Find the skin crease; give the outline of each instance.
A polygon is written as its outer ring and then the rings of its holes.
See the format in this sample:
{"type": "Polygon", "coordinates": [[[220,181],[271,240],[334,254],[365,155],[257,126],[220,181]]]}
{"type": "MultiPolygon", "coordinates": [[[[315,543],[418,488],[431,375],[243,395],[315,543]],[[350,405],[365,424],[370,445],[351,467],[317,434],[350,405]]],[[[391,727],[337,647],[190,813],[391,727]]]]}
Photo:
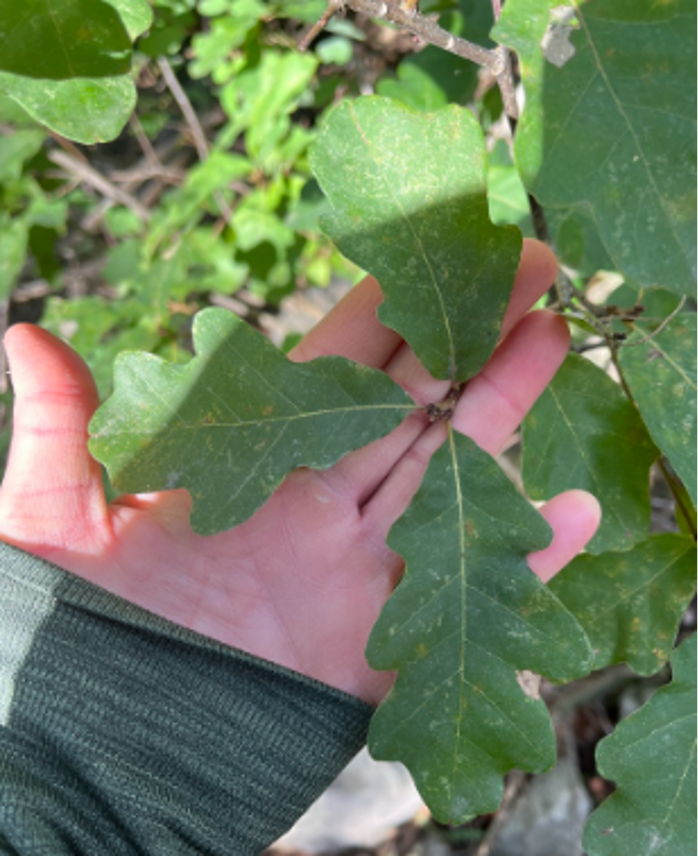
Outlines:
{"type": "MultiPolygon", "coordinates": [[[[403,570],[403,562],[384,543],[391,525],[407,508],[432,454],[445,438],[444,424],[429,424],[423,413],[413,413],[390,435],[348,455],[327,471],[296,470],[252,518],[234,530],[203,538],[189,529],[190,497],[184,490],[121,497],[109,506],[104,498],[99,467],[87,451],[87,425],[98,403],[96,388],[85,364],[70,348],[45,331],[30,325],[15,325],[4,337],[16,396],[12,445],[0,497],[0,538],[52,562],[155,613],[198,632],[291,668],[377,705],[391,686],[393,675],[369,669],[363,654],[370,629],[403,570]]],[[[499,347],[481,373],[468,384],[451,423],[493,455],[502,448],[564,359],[570,342],[565,322],[548,312],[526,312],[549,287],[555,275],[555,259],[545,245],[526,240],[499,347]]],[[[290,356],[298,362],[326,354],[339,354],[384,370],[422,405],[442,399],[449,384],[431,379],[399,336],[379,323],[374,313],[382,297],[377,282],[367,277],[308,335],[290,356]]],[[[585,492],[572,491],[554,498],[540,511],[555,531],[552,545],[528,558],[531,569],[547,581],[591,539],[601,517],[597,501],[585,492]]]]}

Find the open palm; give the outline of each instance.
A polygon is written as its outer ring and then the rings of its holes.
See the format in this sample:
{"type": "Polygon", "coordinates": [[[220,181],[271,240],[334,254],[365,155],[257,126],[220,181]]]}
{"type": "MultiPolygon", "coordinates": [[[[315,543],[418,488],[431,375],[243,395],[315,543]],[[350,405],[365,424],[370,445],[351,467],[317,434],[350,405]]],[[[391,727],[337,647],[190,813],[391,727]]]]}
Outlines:
{"type": "MultiPolygon", "coordinates": [[[[390,687],[392,676],[370,670],[363,655],[369,631],[401,574],[403,561],[384,544],[389,528],[411,502],[430,457],[446,436],[443,424],[432,424],[418,410],[390,435],[346,457],[325,472],[302,470],[292,473],[261,510],[239,528],[203,538],[189,528],[190,497],[184,490],[121,497],[107,506],[99,466],[87,452],[87,424],[99,401],[87,367],[71,349],[40,328],[17,324],[5,337],[16,395],[13,439],[6,474],[0,494],[0,538],[50,561],[172,621],[345,690],[376,704],[390,687]]],[[[535,242],[526,242],[500,345],[483,371],[467,385],[452,423],[492,454],[504,445],[563,360],[569,346],[566,324],[548,312],[525,313],[551,283],[556,267],[550,251],[535,242]]],[[[430,377],[396,333],[380,325],[374,313],[382,295],[370,277],[352,291],[303,341],[291,357],[300,361],[335,353],[384,370],[422,405],[442,399],[449,385],[430,377]]],[[[556,533],[551,547],[528,558],[533,570],[547,580],[581,549],[598,525],[598,504],[586,494],[576,491],[556,497],[542,511],[556,533]]]]}

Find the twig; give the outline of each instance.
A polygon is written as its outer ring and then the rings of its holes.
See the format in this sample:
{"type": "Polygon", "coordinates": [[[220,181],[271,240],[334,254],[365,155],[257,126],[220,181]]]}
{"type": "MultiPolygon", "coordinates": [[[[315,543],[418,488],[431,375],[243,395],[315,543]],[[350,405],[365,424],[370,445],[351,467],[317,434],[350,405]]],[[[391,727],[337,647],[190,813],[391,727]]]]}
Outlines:
{"type": "Polygon", "coordinates": [[[87,164],[89,163],[88,159],[85,155],[72,141],[49,129],[48,133],[57,144],[70,155],[77,160],[87,164]]]}
{"type": "Polygon", "coordinates": [[[523,771],[515,770],[510,775],[506,784],[501,804],[485,835],[477,846],[473,856],[488,856],[498,834],[510,815],[519,794],[527,780],[527,776],[523,771]]]}
{"type": "Polygon", "coordinates": [[[186,175],[185,171],[181,169],[163,165],[140,167],[137,165],[130,169],[113,171],[110,175],[110,179],[114,182],[122,182],[128,186],[137,186],[144,182],[157,179],[167,184],[180,184],[186,175]]]}
{"type": "MultiPolygon", "coordinates": [[[[512,140],[514,136],[519,114],[516,98],[516,89],[513,70],[512,55],[509,49],[502,45],[497,49],[501,55],[502,66],[501,71],[496,77],[502,97],[504,109],[510,124],[512,140]]],[[[496,24],[501,13],[501,0],[492,0],[493,17],[496,24]]]]}
{"type": "Polygon", "coordinates": [[[158,168],[162,169],[162,165],[155,150],[143,128],[142,124],[137,114],[134,112],[130,118],[129,123],[144,154],[149,164],[154,168],[158,168]]]}
{"type": "Polygon", "coordinates": [[[410,30],[424,41],[488,69],[496,79],[501,91],[505,112],[515,122],[518,114],[510,52],[502,46],[491,50],[456,36],[440,27],[436,22],[420,13],[417,8],[417,0],[328,0],[327,9],[321,18],[299,42],[299,49],[305,50],[336,13],[347,7],[366,16],[388,21],[410,30]]]}
{"type": "Polygon", "coordinates": [[[200,160],[204,161],[208,158],[209,150],[207,141],[200,123],[188,97],[181,86],[169,62],[165,57],[158,58],[158,64],[166,84],[176,101],[191,131],[195,147],[200,160]]]}
{"type": "MultiPolygon", "coordinates": [[[[173,174],[181,171],[177,165],[172,163],[164,165],[164,162],[179,145],[179,136],[172,135],[171,139],[155,147],[155,154],[159,163],[163,164],[163,168],[173,174]]],[[[106,211],[112,207],[113,200],[103,199],[100,205],[96,206],[95,210],[89,212],[81,221],[81,227],[87,231],[92,232],[99,224],[106,211]]],[[[127,182],[125,180],[122,190],[128,193],[134,193],[144,181],[138,174],[138,171],[148,169],[148,159],[143,156],[133,168],[134,172],[133,178],[127,182]]],[[[146,209],[150,208],[157,197],[152,186],[141,195],[141,200],[146,209]]],[[[146,179],[154,184],[158,178],[156,189],[164,187],[165,183],[160,176],[153,176],[146,179]]],[[[177,161],[182,159],[177,155],[177,161]]]]}
{"type": "MultiPolygon", "coordinates": [[[[486,68],[498,78],[502,71],[502,58],[499,51],[487,49],[456,36],[438,26],[435,22],[420,13],[412,0],[398,0],[398,2],[386,2],[382,0],[345,0],[339,3],[335,0],[330,0],[326,14],[327,20],[341,8],[346,6],[357,12],[372,18],[377,18],[391,22],[408,29],[427,42],[486,68]]],[[[303,41],[304,45],[310,42],[310,32],[303,41]]],[[[321,28],[319,26],[314,37],[321,28]]]]}
{"type": "Polygon", "coordinates": [[[512,134],[518,120],[519,112],[516,97],[516,90],[513,71],[512,56],[508,48],[501,46],[497,49],[501,57],[501,72],[495,76],[501,92],[504,110],[512,126],[512,134]]]}
{"type": "MultiPolygon", "coordinates": [[[[209,157],[209,147],[201,125],[188,97],[181,86],[168,61],[164,56],[157,61],[166,83],[177,103],[191,131],[198,157],[203,162],[209,157]]],[[[214,197],[225,222],[230,220],[233,212],[220,192],[214,192],[214,197]]]]}
{"type": "Polygon", "coordinates": [[[623,343],[623,348],[638,346],[647,342],[655,338],[679,313],[683,308],[686,302],[686,297],[685,294],[675,309],[654,330],[640,339],[633,342],[627,342],[623,343]]]}
{"type": "Polygon", "coordinates": [[[321,17],[301,39],[298,43],[298,49],[305,52],[309,46],[319,34],[327,25],[337,12],[344,10],[344,4],[343,0],[329,0],[326,10],[321,17]]]}
{"type": "MultiPolygon", "coordinates": [[[[584,296],[575,287],[567,273],[558,264],[558,271],[555,281],[548,293],[548,302],[549,306],[557,301],[563,309],[571,307],[573,298],[577,298],[585,304],[584,296]]],[[[544,209],[538,201],[531,193],[527,193],[533,227],[536,238],[554,249],[554,243],[548,225],[544,209]]],[[[509,117],[513,138],[516,128],[516,122],[509,117]]]]}
{"type": "Polygon", "coordinates": [[[48,153],[49,160],[62,168],[81,181],[88,184],[103,195],[129,208],[142,220],[147,223],[150,219],[150,212],[135,198],[113,184],[90,165],[77,160],[65,152],[56,150],[48,153]]]}

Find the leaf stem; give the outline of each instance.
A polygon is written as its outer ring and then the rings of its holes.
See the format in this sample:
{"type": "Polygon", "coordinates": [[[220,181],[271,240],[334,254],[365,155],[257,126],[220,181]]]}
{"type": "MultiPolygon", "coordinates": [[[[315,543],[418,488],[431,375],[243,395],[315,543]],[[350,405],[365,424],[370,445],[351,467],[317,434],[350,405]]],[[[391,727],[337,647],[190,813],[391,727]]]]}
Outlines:
{"type": "Polygon", "coordinates": [[[129,208],[142,222],[148,222],[151,216],[149,211],[138,199],[116,186],[104,176],[87,163],[76,159],[64,151],[55,150],[48,153],[48,159],[55,164],[74,176],[81,182],[88,184],[104,196],[129,208]]]}
{"type": "MultiPolygon", "coordinates": [[[[205,162],[209,156],[209,146],[199,119],[186,93],[181,85],[168,60],[164,57],[160,57],[157,62],[164,80],[181,111],[184,118],[190,130],[196,151],[200,161],[205,162]]],[[[220,191],[216,191],[213,195],[223,219],[223,226],[232,218],[232,212],[223,195],[220,191]]]]}
{"type": "Polygon", "coordinates": [[[306,51],[310,45],[319,34],[327,25],[337,12],[344,10],[344,4],[343,0],[328,0],[327,8],[321,17],[301,39],[298,43],[298,49],[301,51],[306,51]]]}
{"type": "Polygon", "coordinates": [[[441,401],[431,403],[425,406],[424,410],[432,423],[442,421],[450,421],[455,411],[457,403],[465,389],[466,383],[463,382],[452,386],[446,396],[441,401]]]}

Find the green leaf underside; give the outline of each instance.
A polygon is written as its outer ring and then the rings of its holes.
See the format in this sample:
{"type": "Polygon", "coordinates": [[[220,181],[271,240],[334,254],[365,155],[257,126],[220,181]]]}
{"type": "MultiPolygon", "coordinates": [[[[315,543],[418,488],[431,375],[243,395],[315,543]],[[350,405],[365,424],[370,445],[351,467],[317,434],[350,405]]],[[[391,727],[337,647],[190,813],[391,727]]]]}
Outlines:
{"type": "Polygon", "coordinates": [[[466,110],[452,105],[433,114],[421,114],[386,98],[369,97],[341,103],[328,117],[312,150],[311,166],[333,209],[320,223],[344,255],[379,279],[385,300],[379,309],[380,321],[399,332],[434,377],[462,382],[479,370],[494,349],[518,265],[522,237],[514,227],[495,227],[489,219],[486,191],[486,160],[483,134],[475,118],[466,110]]]}
{"type": "Polygon", "coordinates": [[[586,632],[594,653],[593,669],[600,669],[615,663],[626,662],[637,674],[650,675],[658,671],[670,656],[683,613],[692,599],[696,586],[696,547],[692,539],[672,533],[651,536],[624,552],[607,552],[599,556],[584,555],[577,558],[550,582],[549,587],[577,618],[586,632]]]}
{"type": "Polygon", "coordinates": [[[695,186],[696,140],[695,99],[696,95],[695,56],[696,6],[694,0],[664,0],[654,3],[635,3],[624,0],[574,4],[577,23],[570,39],[576,53],[559,67],[546,59],[541,44],[560,0],[508,1],[493,36],[519,53],[527,103],[516,133],[516,159],[527,187],[545,207],[574,206],[586,208],[595,220],[604,243],[617,268],[643,286],[659,285],[680,293],[692,294],[695,288],[696,230],[695,186]]]}
{"type": "Polygon", "coordinates": [[[603,516],[598,532],[587,546],[589,553],[600,553],[606,550],[627,548],[648,533],[650,520],[649,469],[659,453],[651,441],[637,412],[616,383],[602,370],[582,357],[572,354],[567,359],[525,419],[522,426],[522,475],[526,493],[535,500],[548,499],[560,492],[576,488],[588,490],[596,496],[602,506],[603,516]]]}
{"type": "Polygon", "coordinates": [[[491,458],[466,437],[449,432],[449,440],[433,457],[423,481],[409,509],[392,528],[387,543],[406,560],[406,574],[382,612],[369,640],[366,657],[374,668],[400,670],[394,688],[372,719],[368,745],[375,758],[401,760],[410,770],[425,801],[439,821],[456,823],[497,808],[502,794],[502,775],[513,767],[534,771],[546,769],[555,762],[555,740],[544,702],[525,694],[517,679],[517,671],[530,670],[554,680],[570,680],[586,672],[590,652],[584,634],[572,616],[526,566],[526,553],[544,548],[551,538],[547,524],[518,493],[491,458]]]}
{"type": "Polygon", "coordinates": [[[64,136],[88,144],[109,140],[119,134],[135,105],[136,95],[130,72],[132,41],[151,24],[153,14],[145,0],[32,0],[28,3],[3,3],[0,9],[0,90],[17,102],[38,121],[64,136]]]}
{"type": "Polygon", "coordinates": [[[698,502],[696,479],[698,438],[696,420],[697,397],[696,392],[696,314],[686,313],[677,316],[655,336],[641,324],[636,325],[637,331],[620,351],[620,361],[624,376],[653,440],[667,458],[688,490],[694,505],[698,502]]]}
{"type": "Polygon", "coordinates": [[[193,334],[197,354],[186,366],[174,365],[146,353],[121,354],[115,365],[114,394],[98,411],[90,424],[92,454],[106,465],[115,488],[129,493],[185,487],[193,495],[192,527],[201,534],[212,534],[234,527],[249,517],[263,504],[290,471],[298,467],[327,468],[352,449],[361,447],[394,429],[414,406],[405,393],[384,374],[338,357],[325,357],[306,363],[292,363],[260,333],[226,310],[208,309],[196,315],[193,334]]]}
{"type": "Polygon", "coordinates": [[[584,835],[584,847],[591,856],[695,856],[696,845],[696,638],[694,634],[676,649],[672,657],[673,681],[659,690],[646,705],[620,723],[613,734],[601,741],[597,749],[598,768],[602,775],[615,782],[617,789],[590,817],[584,835]]]}

